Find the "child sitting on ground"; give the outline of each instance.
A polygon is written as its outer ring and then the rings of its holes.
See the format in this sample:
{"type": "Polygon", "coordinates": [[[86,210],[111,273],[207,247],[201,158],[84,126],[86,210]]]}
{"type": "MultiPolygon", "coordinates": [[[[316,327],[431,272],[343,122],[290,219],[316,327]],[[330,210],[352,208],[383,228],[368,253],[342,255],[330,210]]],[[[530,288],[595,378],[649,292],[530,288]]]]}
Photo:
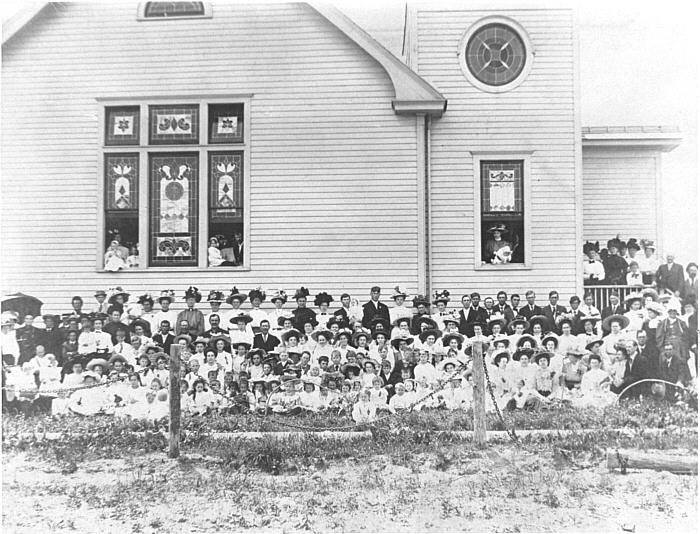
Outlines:
{"type": "Polygon", "coordinates": [[[359,424],[365,424],[374,422],[376,419],[376,405],[371,400],[371,396],[370,391],[365,389],[360,394],[359,401],[353,406],[352,417],[355,422],[359,424]]]}

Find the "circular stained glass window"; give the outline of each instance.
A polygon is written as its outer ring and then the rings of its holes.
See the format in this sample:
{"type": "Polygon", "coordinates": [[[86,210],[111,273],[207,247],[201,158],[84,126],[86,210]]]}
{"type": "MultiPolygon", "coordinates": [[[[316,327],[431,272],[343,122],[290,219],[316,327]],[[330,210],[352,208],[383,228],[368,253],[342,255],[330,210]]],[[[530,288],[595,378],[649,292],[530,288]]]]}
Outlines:
{"type": "Polygon", "coordinates": [[[469,39],[465,49],[466,64],[471,74],[482,83],[492,86],[501,86],[510,83],[520,75],[525,66],[527,54],[525,44],[517,32],[507,25],[499,23],[492,23],[479,28],[469,39]]]}

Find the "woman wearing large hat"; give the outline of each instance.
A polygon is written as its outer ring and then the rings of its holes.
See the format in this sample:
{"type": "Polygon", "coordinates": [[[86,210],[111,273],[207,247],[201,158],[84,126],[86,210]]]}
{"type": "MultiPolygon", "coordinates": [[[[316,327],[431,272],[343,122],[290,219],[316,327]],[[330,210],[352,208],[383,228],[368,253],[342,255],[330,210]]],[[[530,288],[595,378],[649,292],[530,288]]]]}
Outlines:
{"type": "Polygon", "coordinates": [[[441,340],[442,347],[446,350],[452,349],[457,351],[461,350],[464,342],[465,338],[464,336],[458,333],[450,333],[443,336],[441,340]]]}
{"type": "Polygon", "coordinates": [[[185,291],[184,298],[187,308],[180,312],[177,317],[176,333],[186,333],[195,337],[202,334],[205,330],[205,324],[203,312],[195,308],[195,304],[201,302],[202,296],[197,287],[191,286],[185,291]],[[187,321],[188,325],[188,332],[182,332],[180,327],[181,321],[187,321]]]}
{"type": "Polygon", "coordinates": [[[517,242],[513,243],[504,239],[509,232],[507,227],[501,223],[491,227],[488,231],[490,236],[485,245],[482,259],[484,263],[499,264],[510,263],[512,258],[512,254],[517,246],[517,242]]]}
{"type": "Polygon", "coordinates": [[[629,331],[636,337],[636,332],[642,328],[647,315],[645,310],[642,307],[644,297],[642,293],[637,292],[631,293],[625,297],[625,303],[629,310],[623,315],[628,318],[629,322],[627,329],[629,331]]]}
{"type": "Polygon", "coordinates": [[[404,289],[397,285],[393,289],[391,297],[394,301],[394,306],[390,308],[390,322],[393,324],[398,318],[407,318],[410,320],[413,314],[412,310],[405,305],[406,298],[408,297],[407,293],[404,289]]]}
{"type": "Polygon", "coordinates": [[[110,295],[108,299],[108,303],[112,305],[117,304],[124,306],[128,301],[130,294],[123,290],[121,286],[117,286],[117,287],[110,289],[110,295]]]}
{"type": "Polygon", "coordinates": [[[233,308],[235,309],[239,308],[241,304],[247,300],[247,295],[239,290],[235,285],[230,291],[229,295],[226,299],[226,303],[235,307],[233,308]],[[234,301],[238,302],[237,306],[234,305],[234,301]]]}
{"type": "Polygon", "coordinates": [[[617,352],[616,345],[621,341],[625,340],[627,336],[624,331],[629,324],[629,319],[623,315],[615,314],[605,318],[602,322],[603,329],[609,333],[603,337],[602,355],[605,359],[603,363],[608,364],[614,360],[617,352]]]}
{"type": "Polygon", "coordinates": [[[281,326],[279,326],[279,318],[289,314],[282,309],[286,303],[288,298],[286,293],[284,290],[278,289],[271,295],[270,300],[274,307],[274,309],[267,314],[272,328],[274,330],[281,330],[281,326]]]}
{"type": "Polygon", "coordinates": [[[295,291],[294,298],[297,304],[297,308],[292,311],[294,318],[294,327],[300,331],[304,331],[304,323],[311,322],[314,324],[318,324],[316,317],[316,313],[311,309],[307,307],[307,299],[309,295],[309,290],[302,286],[295,291]]]}
{"type": "Polygon", "coordinates": [[[248,328],[253,319],[250,315],[240,310],[236,315],[230,317],[229,322],[230,323],[229,330],[229,335],[233,346],[240,342],[248,343],[252,346],[254,338],[252,330],[248,328]]]}

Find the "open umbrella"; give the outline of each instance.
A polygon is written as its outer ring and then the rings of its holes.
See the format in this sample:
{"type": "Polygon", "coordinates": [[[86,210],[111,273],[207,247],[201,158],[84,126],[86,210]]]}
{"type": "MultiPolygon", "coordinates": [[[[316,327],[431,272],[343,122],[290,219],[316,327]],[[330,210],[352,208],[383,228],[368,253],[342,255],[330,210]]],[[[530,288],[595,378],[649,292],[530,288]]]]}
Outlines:
{"type": "Polygon", "coordinates": [[[12,311],[18,313],[21,322],[25,315],[29,314],[36,317],[41,315],[41,309],[43,302],[35,297],[18,292],[3,296],[1,302],[1,312],[12,311]]]}

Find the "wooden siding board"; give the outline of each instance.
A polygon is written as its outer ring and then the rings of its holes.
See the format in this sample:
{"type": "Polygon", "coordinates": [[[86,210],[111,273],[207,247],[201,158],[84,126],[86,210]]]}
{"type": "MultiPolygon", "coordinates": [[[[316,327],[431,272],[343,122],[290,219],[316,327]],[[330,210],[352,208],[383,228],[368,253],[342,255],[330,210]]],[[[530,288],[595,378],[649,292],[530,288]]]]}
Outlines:
{"type": "Polygon", "coordinates": [[[432,288],[448,289],[457,295],[477,290],[493,295],[500,289],[523,291],[531,288],[542,294],[555,287],[566,296],[576,290],[575,265],[579,256],[575,246],[575,144],[577,132],[574,123],[574,81],[573,26],[572,13],[567,10],[544,9],[524,10],[517,9],[503,10],[463,9],[446,11],[440,7],[422,7],[417,10],[418,52],[416,61],[418,73],[444,94],[449,103],[448,112],[438,121],[433,121],[431,172],[433,221],[431,239],[433,253],[432,288]],[[526,152],[531,154],[531,191],[525,207],[531,213],[531,270],[474,269],[474,221],[475,179],[471,153],[488,152],[526,152]],[[498,94],[482,92],[471,85],[462,72],[457,55],[460,40],[467,29],[478,20],[489,15],[504,15],[513,18],[527,30],[536,53],[532,69],[526,80],[514,90],[498,94]]]}
{"type": "Polygon", "coordinates": [[[45,300],[44,312],[65,312],[72,294],[81,294],[91,303],[93,290],[121,285],[134,294],[171,287],[181,294],[190,283],[204,290],[237,287],[281,287],[289,291],[303,284],[313,291],[346,291],[363,300],[375,283],[388,289],[399,283],[414,292],[418,286],[416,261],[417,249],[416,118],[395,115],[391,107],[394,87],[380,65],[314,11],[303,4],[266,5],[217,5],[212,19],[137,23],[134,5],[63,4],[58,12],[39,16],[33,26],[3,48],[1,116],[5,133],[2,143],[2,242],[3,290],[24,290],[45,300]],[[250,270],[209,269],[132,271],[113,274],[95,271],[97,201],[99,113],[95,98],[145,99],[174,93],[199,99],[206,95],[251,95],[250,164],[250,270]],[[47,196],[46,179],[61,186],[47,196]],[[177,33],[178,47],[170,44],[177,33]]]}
{"type": "Polygon", "coordinates": [[[625,239],[632,237],[649,239],[657,241],[656,214],[657,210],[655,152],[646,150],[602,149],[588,147],[583,149],[583,180],[584,240],[605,242],[619,233],[625,239]],[[630,191],[634,191],[634,201],[630,201],[630,191]]]}

